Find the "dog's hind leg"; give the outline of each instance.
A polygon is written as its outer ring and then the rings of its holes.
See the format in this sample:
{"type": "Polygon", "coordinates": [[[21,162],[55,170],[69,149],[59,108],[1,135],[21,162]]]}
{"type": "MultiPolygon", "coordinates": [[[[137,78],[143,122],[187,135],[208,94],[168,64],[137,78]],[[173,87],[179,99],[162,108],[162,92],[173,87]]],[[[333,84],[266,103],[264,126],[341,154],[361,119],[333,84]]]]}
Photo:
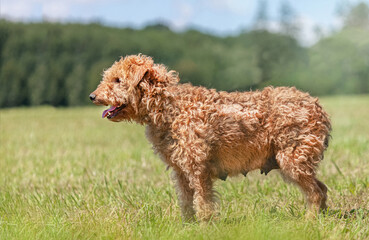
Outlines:
{"type": "Polygon", "coordinates": [[[317,179],[315,179],[318,185],[322,191],[323,193],[323,198],[320,205],[320,209],[322,210],[326,210],[327,208],[326,202],[328,197],[327,198],[327,193],[328,189],[326,185],[322,182],[317,179]]]}
{"type": "Polygon", "coordinates": [[[172,178],[174,181],[176,186],[176,190],[180,205],[183,219],[185,221],[191,221],[195,220],[194,215],[195,217],[195,211],[193,205],[193,199],[194,191],[189,186],[189,181],[184,174],[179,169],[175,169],[172,173],[172,178]]]}
{"type": "Polygon", "coordinates": [[[319,210],[323,210],[326,208],[326,204],[327,194],[326,196],[327,188],[323,183],[316,179],[315,174],[316,161],[312,158],[312,154],[306,146],[302,146],[304,147],[288,148],[283,151],[278,152],[276,156],[276,160],[280,167],[282,176],[288,181],[294,183],[299,187],[306,197],[310,214],[315,214],[319,212],[319,210]]]}

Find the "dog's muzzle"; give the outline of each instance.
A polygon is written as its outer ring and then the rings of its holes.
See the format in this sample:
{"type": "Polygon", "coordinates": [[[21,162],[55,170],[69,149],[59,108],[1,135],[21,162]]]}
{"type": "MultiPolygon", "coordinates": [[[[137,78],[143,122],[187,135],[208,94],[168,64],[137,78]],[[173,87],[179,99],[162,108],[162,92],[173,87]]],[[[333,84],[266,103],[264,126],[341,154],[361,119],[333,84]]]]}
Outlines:
{"type": "Polygon", "coordinates": [[[93,101],[96,99],[96,94],[92,93],[89,95],[90,100],[93,101]]]}

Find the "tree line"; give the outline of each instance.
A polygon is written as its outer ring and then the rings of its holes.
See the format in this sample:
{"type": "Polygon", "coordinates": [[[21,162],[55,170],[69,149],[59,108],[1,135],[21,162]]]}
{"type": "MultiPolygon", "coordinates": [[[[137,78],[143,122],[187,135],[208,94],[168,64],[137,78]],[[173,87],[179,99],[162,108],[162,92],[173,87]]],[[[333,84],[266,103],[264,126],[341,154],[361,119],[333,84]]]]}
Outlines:
{"type": "Polygon", "coordinates": [[[98,23],[85,24],[65,24],[44,22],[40,23],[23,23],[0,20],[0,107],[29,106],[48,104],[56,106],[70,106],[83,105],[89,102],[88,95],[99,83],[103,69],[107,68],[116,60],[125,55],[141,53],[154,57],[155,62],[163,63],[180,74],[181,82],[187,82],[220,90],[233,91],[254,90],[268,85],[279,86],[295,86],[314,95],[353,94],[369,93],[369,7],[364,3],[360,3],[342,12],[343,27],[332,34],[321,38],[316,44],[310,47],[304,47],[296,40],[299,27],[294,20],[291,8],[287,5],[281,6],[281,31],[277,33],[270,32],[265,25],[266,20],[265,7],[260,8],[253,28],[236,36],[220,37],[208,34],[192,29],[182,32],[174,32],[164,24],[155,24],[139,30],[127,28],[116,28],[104,26],[98,23]]]}

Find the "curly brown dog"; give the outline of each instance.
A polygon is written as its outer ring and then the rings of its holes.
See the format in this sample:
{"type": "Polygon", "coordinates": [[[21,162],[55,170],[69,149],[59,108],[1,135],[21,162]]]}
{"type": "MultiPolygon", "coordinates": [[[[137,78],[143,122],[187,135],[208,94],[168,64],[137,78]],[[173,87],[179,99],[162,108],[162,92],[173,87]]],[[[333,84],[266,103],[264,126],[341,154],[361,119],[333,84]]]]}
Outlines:
{"type": "Polygon", "coordinates": [[[249,92],[226,92],[194,86],[190,84],[179,84],[178,74],[174,71],[168,71],[164,65],[154,63],[152,58],[142,55],[132,55],[121,59],[104,72],[103,79],[95,91],[90,94],[90,99],[97,105],[110,105],[111,107],[103,112],[103,116],[114,122],[132,120],[147,126],[146,133],[155,151],[167,165],[173,168],[173,178],[175,182],[183,217],[187,220],[193,219],[196,214],[198,220],[209,220],[213,215],[215,208],[215,196],[212,183],[219,178],[225,180],[227,176],[232,176],[259,169],[266,174],[273,169],[279,169],[284,179],[297,184],[306,196],[310,212],[314,213],[326,208],[327,187],[316,178],[316,170],[319,163],[323,158],[323,152],[327,148],[331,126],[327,113],[322,108],[317,99],[294,88],[281,87],[277,88],[268,87],[261,91],[249,92]]]}

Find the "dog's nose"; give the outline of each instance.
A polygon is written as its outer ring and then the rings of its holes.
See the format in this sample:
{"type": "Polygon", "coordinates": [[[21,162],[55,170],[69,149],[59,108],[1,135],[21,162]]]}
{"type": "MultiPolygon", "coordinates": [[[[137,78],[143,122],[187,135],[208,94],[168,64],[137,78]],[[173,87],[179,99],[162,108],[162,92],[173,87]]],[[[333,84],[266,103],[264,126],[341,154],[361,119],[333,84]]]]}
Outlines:
{"type": "Polygon", "coordinates": [[[94,93],[91,93],[89,96],[90,100],[93,101],[95,100],[96,96],[94,93]]]}

